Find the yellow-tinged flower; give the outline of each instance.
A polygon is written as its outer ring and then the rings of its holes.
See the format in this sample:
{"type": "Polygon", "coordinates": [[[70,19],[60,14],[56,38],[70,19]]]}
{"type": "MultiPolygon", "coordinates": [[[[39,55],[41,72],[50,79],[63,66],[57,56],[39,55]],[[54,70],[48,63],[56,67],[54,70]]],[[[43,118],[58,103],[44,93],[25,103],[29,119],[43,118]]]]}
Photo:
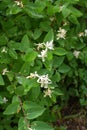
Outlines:
{"type": "Polygon", "coordinates": [[[63,29],[60,27],[57,34],[57,39],[58,41],[61,37],[61,39],[65,39],[66,37],[66,32],[68,32],[64,29],[63,29]]]}
{"type": "Polygon", "coordinates": [[[80,51],[76,51],[76,49],[73,53],[73,54],[77,59],[79,57],[80,51]]]}
{"type": "Polygon", "coordinates": [[[52,90],[48,88],[47,90],[44,90],[44,97],[49,96],[51,99],[52,90]]]}

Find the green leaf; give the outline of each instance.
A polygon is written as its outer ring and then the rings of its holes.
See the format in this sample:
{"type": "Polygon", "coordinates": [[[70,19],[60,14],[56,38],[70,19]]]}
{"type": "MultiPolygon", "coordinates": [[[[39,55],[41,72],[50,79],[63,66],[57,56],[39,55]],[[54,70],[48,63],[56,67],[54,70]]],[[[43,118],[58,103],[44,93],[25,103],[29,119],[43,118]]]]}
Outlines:
{"type": "Polygon", "coordinates": [[[59,89],[58,88],[54,90],[54,94],[58,96],[64,95],[63,94],[63,92],[59,89]]]}
{"type": "Polygon", "coordinates": [[[30,119],[34,119],[38,117],[43,114],[43,113],[45,110],[46,109],[41,107],[37,106],[39,107],[34,107],[30,109],[27,110],[27,118],[30,119]]]}
{"type": "Polygon", "coordinates": [[[34,121],[31,126],[32,129],[39,130],[55,130],[53,128],[46,123],[42,121],[34,121]]]}
{"type": "Polygon", "coordinates": [[[38,11],[38,7],[34,4],[33,3],[29,3],[30,4],[23,8],[24,10],[30,17],[35,18],[44,18],[44,15],[42,14],[43,13],[38,11]]]}
{"type": "Polygon", "coordinates": [[[18,96],[16,95],[14,95],[12,99],[12,104],[15,103],[19,103],[20,105],[20,101],[18,96]]]}
{"type": "Polygon", "coordinates": [[[0,85],[5,85],[2,75],[0,73],[0,85]]]}
{"type": "Polygon", "coordinates": [[[21,42],[20,46],[20,50],[23,52],[27,52],[27,51],[30,47],[30,42],[28,37],[27,34],[25,34],[22,39],[21,42]]]}
{"type": "Polygon", "coordinates": [[[65,73],[69,72],[71,68],[67,65],[63,63],[59,68],[58,71],[61,73],[65,73]]]}
{"type": "Polygon", "coordinates": [[[52,60],[50,61],[46,60],[44,63],[45,66],[48,71],[52,71],[52,67],[53,63],[52,65],[52,60]]]}
{"type": "Polygon", "coordinates": [[[9,49],[9,54],[13,59],[17,59],[18,57],[16,51],[12,49],[9,49]]]}
{"type": "Polygon", "coordinates": [[[7,88],[7,89],[10,93],[10,94],[14,93],[14,89],[15,89],[14,85],[9,85],[7,88]]]}
{"type": "Polygon", "coordinates": [[[34,87],[38,87],[39,84],[36,82],[36,79],[27,79],[27,78],[22,76],[18,76],[17,79],[19,84],[23,85],[24,89],[24,92],[26,95],[29,90],[30,92],[30,89],[34,87]]]}
{"type": "Polygon", "coordinates": [[[73,15],[77,17],[81,17],[83,15],[81,11],[72,6],[71,8],[70,6],[70,10],[71,10],[73,15]]]}
{"type": "Polygon", "coordinates": [[[3,36],[0,36],[0,46],[5,45],[7,44],[8,40],[8,39],[5,35],[1,35],[3,36]]]}
{"type": "Polygon", "coordinates": [[[64,18],[65,18],[70,15],[71,11],[71,10],[67,8],[63,8],[62,11],[64,18]]]}
{"type": "Polygon", "coordinates": [[[19,120],[18,125],[18,130],[29,130],[27,126],[27,123],[26,123],[24,118],[22,116],[19,120]]]}
{"type": "Polygon", "coordinates": [[[54,40],[54,34],[52,28],[47,34],[44,39],[44,42],[50,41],[54,40]]]}
{"type": "Polygon", "coordinates": [[[24,87],[23,86],[19,86],[15,89],[15,93],[18,95],[22,96],[24,93],[24,87]]]}
{"type": "Polygon", "coordinates": [[[26,53],[23,57],[23,60],[26,62],[30,62],[30,63],[34,61],[36,58],[38,54],[37,52],[32,49],[29,49],[27,53],[27,55],[26,53]]]}
{"type": "Polygon", "coordinates": [[[69,16],[70,23],[71,22],[74,24],[79,24],[78,20],[76,16],[72,14],[72,15],[69,16]]]}
{"type": "Polygon", "coordinates": [[[0,97],[0,104],[3,104],[3,100],[1,96],[0,97]]]}
{"type": "Polygon", "coordinates": [[[60,56],[62,56],[67,54],[67,52],[64,48],[58,47],[54,49],[53,54],[60,56]]]}
{"type": "Polygon", "coordinates": [[[11,4],[13,5],[10,5],[6,12],[7,15],[17,14],[23,10],[15,4],[11,4]]]}
{"type": "Polygon", "coordinates": [[[58,73],[57,71],[53,77],[53,81],[56,82],[54,81],[58,82],[62,79],[61,78],[59,71],[58,73]]]}
{"type": "Polygon", "coordinates": [[[62,64],[64,60],[64,56],[58,57],[59,56],[55,56],[53,60],[53,65],[56,69],[57,68],[62,64]]]}
{"type": "Polygon", "coordinates": [[[60,12],[60,9],[58,5],[54,6],[50,5],[52,6],[48,7],[47,11],[48,15],[52,15],[51,16],[58,12],[60,12]]]}
{"type": "Polygon", "coordinates": [[[29,74],[30,68],[30,63],[29,62],[25,62],[22,66],[20,70],[20,73],[27,75],[29,74]]]}
{"type": "Polygon", "coordinates": [[[50,23],[51,25],[50,21],[42,21],[41,23],[40,21],[40,26],[41,30],[48,32],[50,31],[48,30],[52,30],[51,29],[50,23]]]}
{"type": "Polygon", "coordinates": [[[35,87],[31,89],[29,93],[30,96],[28,97],[32,100],[35,101],[38,97],[41,91],[40,92],[40,87],[35,87]]]}
{"type": "Polygon", "coordinates": [[[38,39],[42,33],[42,31],[40,29],[36,28],[33,35],[34,40],[38,39]]]}
{"type": "Polygon", "coordinates": [[[5,115],[9,115],[17,113],[17,112],[20,108],[20,103],[19,102],[15,102],[7,106],[6,110],[4,112],[5,115]]]}
{"type": "Polygon", "coordinates": [[[33,119],[38,117],[43,114],[43,113],[45,110],[45,108],[33,102],[25,102],[24,104],[24,108],[26,112],[27,118],[29,119],[33,119]]]}

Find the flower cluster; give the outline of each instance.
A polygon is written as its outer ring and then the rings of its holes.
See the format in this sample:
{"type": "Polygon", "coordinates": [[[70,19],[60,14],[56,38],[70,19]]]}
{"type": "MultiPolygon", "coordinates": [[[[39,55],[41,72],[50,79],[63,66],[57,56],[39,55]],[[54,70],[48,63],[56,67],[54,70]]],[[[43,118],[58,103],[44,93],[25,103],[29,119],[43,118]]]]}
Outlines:
{"type": "Polygon", "coordinates": [[[47,57],[47,51],[50,50],[54,50],[53,44],[53,40],[52,39],[49,43],[48,41],[45,43],[41,43],[37,44],[37,50],[40,50],[40,48],[44,50],[41,51],[41,54],[38,54],[38,57],[42,58],[43,63],[44,62],[46,57],[47,57]]]}
{"type": "Polygon", "coordinates": [[[60,27],[57,34],[57,39],[58,41],[61,37],[61,39],[65,39],[66,35],[66,32],[68,32],[64,29],[63,29],[60,27]]]}
{"type": "Polygon", "coordinates": [[[45,93],[44,97],[48,96],[51,97],[52,90],[47,86],[53,82],[49,79],[48,74],[44,75],[38,75],[36,71],[35,73],[30,73],[30,75],[25,78],[38,78],[37,81],[37,83],[41,84],[41,88],[44,88],[44,95],[45,93]]]}
{"type": "Polygon", "coordinates": [[[51,84],[51,80],[49,79],[48,74],[46,75],[38,76],[38,78],[37,82],[41,84],[41,88],[48,88],[48,85],[51,84]]]}

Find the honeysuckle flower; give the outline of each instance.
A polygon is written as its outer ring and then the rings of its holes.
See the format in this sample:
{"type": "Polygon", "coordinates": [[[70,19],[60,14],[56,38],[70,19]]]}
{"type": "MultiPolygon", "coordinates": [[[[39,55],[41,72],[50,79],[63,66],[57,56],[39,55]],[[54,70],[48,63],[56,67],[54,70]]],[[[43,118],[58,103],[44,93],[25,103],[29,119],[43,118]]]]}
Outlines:
{"type": "Polygon", "coordinates": [[[37,83],[40,83],[41,84],[41,88],[48,88],[48,85],[52,83],[48,76],[48,73],[47,75],[43,75],[38,77],[37,83]]]}
{"type": "Polygon", "coordinates": [[[1,52],[2,53],[7,53],[7,51],[5,47],[4,46],[1,52]]]}
{"type": "Polygon", "coordinates": [[[81,32],[77,35],[80,37],[84,36],[84,32],[81,32]]]}
{"type": "Polygon", "coordinates": [[[52,23],[55,19],[55,17],[51,17],[50,20],[52,23]]]}
{"type": "Polygon", "coordinates": [[[3,103],[7,103],[8,100],[5,96],[3,99],[3,103]]]}
{"type": "Polygon", "coordinates": [[[36,44],[37,46],[37,50],[41,50],[39,49],[44,48],[45,43],[40,43],[36,44]]]}
{"type": "Polygon", "coordinates": [[[8,72],[9,72],[6,67],[5,69],[3,69],[2,75],[4,75],[8,72]]]}
{"type": "Polygon", "coordinates": [[[54,50],[53,44],[53,40],[49,41],[51,42],[46,42],[45,47],[50,50],[54,50]]]}
{"type": "Polygon", "coordinates": [[[61,12],[63,10],[64,6],[65,5],[63,5],[59,7],[59,11],[61,12]]]}
{"type": "Polygon", "coordinates": [[[27,79],[30,78],[35,78],[40,76],[36,73],[38,72],[36,70],[35,73],[30,73],[30,75],[26,77],[27,79]]]}
{"type": "Polygon", "coordinates": [[[66,35],[66,32],[68,32],[64,29],[63,29],[60,27],[58,31],[57,38],[58,41],[61,37],[61,39],[65,39],[66,35]]]}
{"type": "Polygon", "coordinates": [[[48,88],[49,89],[44,90],[44,97],[49,96],[51,99],[52,90],[48,88]]]}
{"type": "Polygon", "coordinates": [[[23,7],[23,5],[22,1],[14,1],[18,6],[23,7]]]}
{"type": "Polygon", "coordinates": [[[76,49],[73,53],[73,54],[77,59],[80,53],[80,51],[76,51],[76,49]]]}
{"type": "Polygon", "coordinates": [[[38,57],[42,58],[43,63],[44,62],[46,57],[47,57],[47,49],[44,50],[43,51],[42,49],[41,54],[38,55],[38,57]]]}

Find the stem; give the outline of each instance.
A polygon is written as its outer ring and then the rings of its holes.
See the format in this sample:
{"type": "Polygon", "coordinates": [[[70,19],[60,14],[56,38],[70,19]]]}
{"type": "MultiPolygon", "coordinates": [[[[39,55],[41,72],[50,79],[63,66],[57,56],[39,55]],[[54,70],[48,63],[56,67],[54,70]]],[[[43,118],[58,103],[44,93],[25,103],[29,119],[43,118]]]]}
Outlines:
{"type": "Polygon", "coordinates": [[[23,113],[25,122],[27,126],[27,128],[30,128],[30,125],[26,117],[27,117],[27,116],[23,107],[23,104],[21,99],[20,96],[18,96],[20,103],[21,108],[23,113]]]}

